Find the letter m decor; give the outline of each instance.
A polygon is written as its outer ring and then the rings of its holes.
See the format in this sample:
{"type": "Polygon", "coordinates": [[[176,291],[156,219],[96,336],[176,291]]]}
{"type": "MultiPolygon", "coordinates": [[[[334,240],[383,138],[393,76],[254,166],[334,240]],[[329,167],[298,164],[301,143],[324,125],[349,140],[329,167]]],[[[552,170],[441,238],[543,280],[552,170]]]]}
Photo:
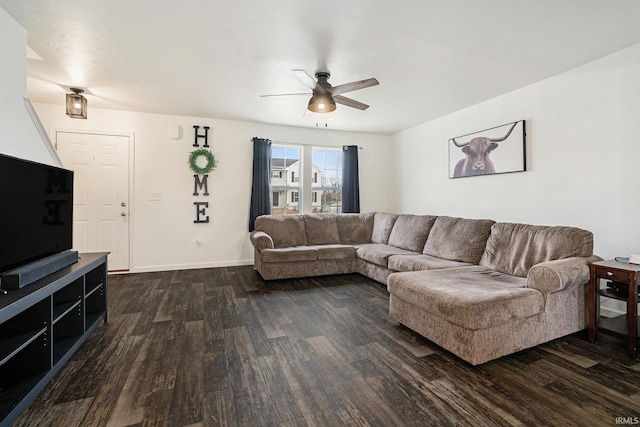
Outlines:
{"type": "Polygon", "coordinates": [[[199,188],[200,190],[204,189],[204,194],[203,192],[204,197],[209,195],[208,188],[208,176],[210,175],[203,175],[203,177],[201,181],[198,174],[194,174],[194,191],[193,196],[198,196],[199,194],[199,188]]]}

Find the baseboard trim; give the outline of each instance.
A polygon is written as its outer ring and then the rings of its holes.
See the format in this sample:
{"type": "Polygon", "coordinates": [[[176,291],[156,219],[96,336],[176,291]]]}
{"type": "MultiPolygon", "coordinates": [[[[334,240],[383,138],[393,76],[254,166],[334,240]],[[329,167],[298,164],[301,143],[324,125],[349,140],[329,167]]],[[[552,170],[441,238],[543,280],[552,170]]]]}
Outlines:
{"type": "Polygon", "coordinates": [[[248,260],[228,261],[209,263],[179,264],[169,265],[147,266],[134,267],[128,272],[133,273],[157,272],[164,271],[184,270],[226,267],[253,265],[253,259],[248,260]]]}

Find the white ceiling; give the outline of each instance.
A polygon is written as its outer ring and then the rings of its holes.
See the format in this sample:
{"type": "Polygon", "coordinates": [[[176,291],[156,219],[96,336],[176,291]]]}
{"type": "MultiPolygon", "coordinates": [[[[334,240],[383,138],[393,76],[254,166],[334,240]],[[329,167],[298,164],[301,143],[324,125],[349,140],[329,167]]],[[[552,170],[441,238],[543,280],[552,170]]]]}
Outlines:
{"type": "Polygon", "coordinates": [[[329,129],[372,132],[389,134],[473,105],[567,70],[640,42],[640,0],[385,0],[326,0],[321,2],[304,0],[182,0],[0,0],[0,5],[28,30],[28,46],[44,59],[28,59],[28,96],[35,102],[63,104],[65,91],[71,86],[87,88],[89,107],[250,121],[306,127],[324,126],[325,118],[313,114],[303,115],[308,98],[300,96],[263,98],[259,95],[308,91],[290,70],[300,68],[312,75],[317,71],[330,71],[333,86],[376,76],[381,85],[345,94],[371,106],[366,112],[342,106],[325,117],[329,129]]]}

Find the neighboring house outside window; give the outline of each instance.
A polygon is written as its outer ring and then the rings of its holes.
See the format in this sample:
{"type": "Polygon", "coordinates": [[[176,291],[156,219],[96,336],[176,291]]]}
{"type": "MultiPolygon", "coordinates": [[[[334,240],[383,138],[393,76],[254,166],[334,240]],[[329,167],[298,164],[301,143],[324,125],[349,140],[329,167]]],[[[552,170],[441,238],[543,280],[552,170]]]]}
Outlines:
{"type": "Polygon", "coordinates": [[[294,202],[293,193],[300,193],[300,184],[297,179],[294,181],[295,176],[300,174],[300,158],[301,152],[299,147],[292,147],[272,146],[271,175],[272,206],[271,211],[272,214],[294,214],[299,213],[299,204],[297,200],[294,202]]]}
{"type": "Polygon", "coordinates": [[[307,146],[294,146],[273,144],[272,149],[271,170],[272,214],[294,214],[306,212],[311,213],[337,213],[341,211],[342,152],[340,148],[314,148],[307,146]],[[303,170],[303,164],[301,160],[303,153],[311,157],[312,161],[309,170],[303,170]]]}

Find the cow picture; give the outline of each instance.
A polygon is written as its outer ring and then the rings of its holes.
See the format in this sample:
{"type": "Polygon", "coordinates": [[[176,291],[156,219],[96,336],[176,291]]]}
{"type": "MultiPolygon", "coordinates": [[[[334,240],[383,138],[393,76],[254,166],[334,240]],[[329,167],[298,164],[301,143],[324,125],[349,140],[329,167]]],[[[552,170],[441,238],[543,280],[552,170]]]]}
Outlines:
{"type": "Polygon", "coordinates": [[[449,148],[450,178],[466,177],[501,173],[525,171],[525,120],[458,137],[451,138],[449,148]]]}

